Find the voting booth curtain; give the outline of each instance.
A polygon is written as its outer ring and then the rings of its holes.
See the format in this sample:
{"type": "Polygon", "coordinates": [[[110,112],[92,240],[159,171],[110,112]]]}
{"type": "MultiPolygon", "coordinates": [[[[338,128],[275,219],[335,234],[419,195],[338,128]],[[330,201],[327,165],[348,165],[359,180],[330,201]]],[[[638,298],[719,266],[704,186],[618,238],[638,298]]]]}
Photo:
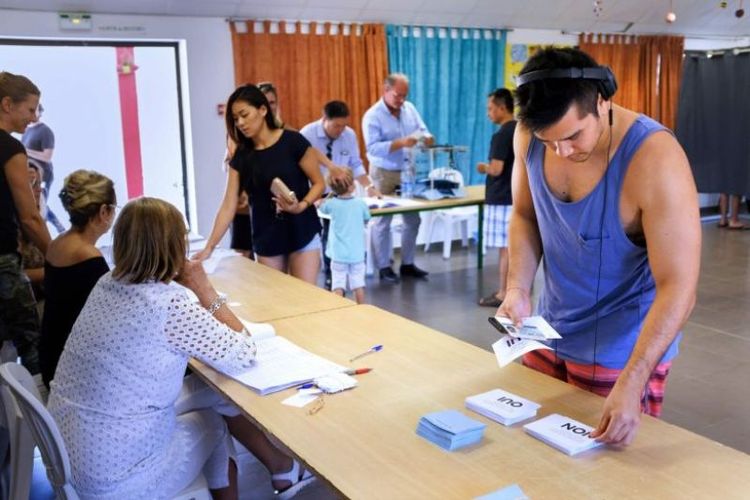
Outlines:
{"type": "Polygon", "coordinates": [[[729,51],[709,58],[706,53],[691,53],[685,57],[676,133],[689,158],[699,192],[709,193],[750,194],[750,139],[750,101],[746,98],[750,85],[750,53],[735,53],[729,51]]]}
{"type": "Polygon", "coordinates": [[[410,80],[409,100],[416,106],[438,144],[469,146],[470,160],[459,164],[466,184],[484,183],[484,175],[477,173],[475,167],[478,162],[487,162],[491,136],[497,127],[490,122],[486,115],[487,95],[494,89],[503,85],[504,79],[506,32],[502,30],[474,29],[391,25],[387,25],[387,38],[389,71],[405,73],[410,80]]]}
{"type": "Polygon", "coordinates": [[[234,57],[235,81],[237,85],[267,81],[273,83],[278,93],[281,117],[290,127],[299,128],[321,117],[323,105],[330,100],[343,100],[349,105],[351,116],[351,125],[361,139],[361,116],[381,95],[382,84],[387,73],[387,59],[385,26],[376,24],[317,23],[254,21],[236,21],[230,23],[234,57]]]}
{"type": "Polygon", "coordinates": [[[674,131],[676,120],[677,104],[682,73],[684,38],[679,36],[639,36],[588,34],[582,34],[579,39],[579,47],[596,59],[599,64],[610,66],[616,76],[619,88],[614,98],[614,102],[627,108],[648,115],[674,131]]]}

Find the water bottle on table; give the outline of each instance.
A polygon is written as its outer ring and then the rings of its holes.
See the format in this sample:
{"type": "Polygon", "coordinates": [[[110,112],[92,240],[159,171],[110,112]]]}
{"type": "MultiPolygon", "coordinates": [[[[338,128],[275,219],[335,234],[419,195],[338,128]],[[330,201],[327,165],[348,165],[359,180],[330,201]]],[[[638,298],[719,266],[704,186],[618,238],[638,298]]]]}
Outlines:
{"type": "Polygon", "coordinates": [[[400,178],[401,190],[401,198],[411,198],[414,196],[415,180],[415,175],[413,167],[407,164],[405,164],[401,172],[400,178]]]}

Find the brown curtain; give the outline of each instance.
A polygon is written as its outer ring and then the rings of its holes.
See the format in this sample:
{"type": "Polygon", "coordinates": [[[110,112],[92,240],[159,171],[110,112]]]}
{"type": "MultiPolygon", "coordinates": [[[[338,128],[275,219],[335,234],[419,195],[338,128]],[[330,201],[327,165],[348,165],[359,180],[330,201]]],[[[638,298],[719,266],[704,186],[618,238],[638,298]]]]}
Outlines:
{"type": "Polygon", "coordinates": [[[385,25],[366,24],[360,26],[351,25],[350,34],[344,34],[344,25],[338,24],[337,34],[332,34],[331,23],[322,24],[323,34],[318,34],[319,23],[309,23],[309,34],[302,33],[301,23],[278,23],[278,33],[271,33],[271,23],[264,20],[262,32],[254,32],[255,21],[246,21],[246,33],[238,33],[235,22],[230,23],[234,55],[235,79],[237,85],[265,81],[273,82],[278,90],[281,117],[290,127],[299,128],[321,117],[323,104],[334,99],[346,101],[351,111],[351,125],[361,140],[361,116],[381,95],[383,81],[388,71],[385,25]]]}
{"type": "Polygon", "coordinates": [[[684,38],[673,36],[639,36],[582,34],[579,40],[579,48],[593,57],[601,64],[610,66],[617,77],[619,89],[613,100],[618,104],[656,119],[671,129],[675,127],[680,80],[682,75],[682,58],[684,38]]]}
{"type": "Polygon", "coordinates": [[[659,111],[660,121],[670,129],[674,130],[676,126],[680,87],[683,71],[682,71],[684,48],[684,38],[672,36],[659,37],[661,64],[661,72],[659,88],[659,111]]]}

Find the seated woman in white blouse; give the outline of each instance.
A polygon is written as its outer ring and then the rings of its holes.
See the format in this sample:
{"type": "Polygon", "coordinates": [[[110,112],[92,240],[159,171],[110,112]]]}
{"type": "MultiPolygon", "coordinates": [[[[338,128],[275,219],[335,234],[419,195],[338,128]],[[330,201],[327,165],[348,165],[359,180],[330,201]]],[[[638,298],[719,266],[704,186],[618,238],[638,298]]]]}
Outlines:
{"type": "Polygon", "coordinates": [[[49,408],[60,429],[70,456],[75,487],[82,498],[110,499],[139,498],[169,498],[188,486],[203,471],[214,498],[237,498],[236,469],[229,430],[271,471],[274,486],[286,499],[312,480],[312,476],[271,444],[264,434],[194,375],[183,379],[189,357],[194,357],[226,373],[240,372],[251,366],[256,352],[255,343],[209,282],[199,262],[186,260],[186,230],[182,216],[175,207],[159,199],[141,198],[126,204],[114,227],[114,269],[99,280],[78,317],[59,362],[51,388],[49,408]],[[201,304],[192,303],[182,288],[172,283],[173,279],[194,292],[201,304]]]}

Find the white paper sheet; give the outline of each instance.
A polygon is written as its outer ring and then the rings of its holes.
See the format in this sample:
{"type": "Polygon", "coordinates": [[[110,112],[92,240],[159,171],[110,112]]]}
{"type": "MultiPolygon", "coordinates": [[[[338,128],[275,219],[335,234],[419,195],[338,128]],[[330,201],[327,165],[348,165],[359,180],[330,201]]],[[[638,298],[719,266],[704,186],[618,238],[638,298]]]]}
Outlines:
{"type": "Polygon", "coordinates": [[[533,350],[540,349],[549,349],[551,348],[537,341],[524,339],[515,338],[508,335],[504,335],[492,345],[494,351],[500,367],[503,367],[510,363],[517,358],[533,350]]]}
{"type": "Polygon", "coordinates": [[[282,404],[299,408],[303,407],[317,399],[322,392],[320,389],[315,388],[311,389],[307,389],[301,390],[297,392],[293,395],[283,400],[282,404]]]}
{"type": "Polygon", "coordinates": [[[240,374],[231,377],[252,388],[263,395],[279,391],[292,386],[305,383],[324,375],[344,371],[345,367],[338,365],[310,352],[279,336],[275,336],[257,341],[258,352],[253,367],[240,374]]]}

